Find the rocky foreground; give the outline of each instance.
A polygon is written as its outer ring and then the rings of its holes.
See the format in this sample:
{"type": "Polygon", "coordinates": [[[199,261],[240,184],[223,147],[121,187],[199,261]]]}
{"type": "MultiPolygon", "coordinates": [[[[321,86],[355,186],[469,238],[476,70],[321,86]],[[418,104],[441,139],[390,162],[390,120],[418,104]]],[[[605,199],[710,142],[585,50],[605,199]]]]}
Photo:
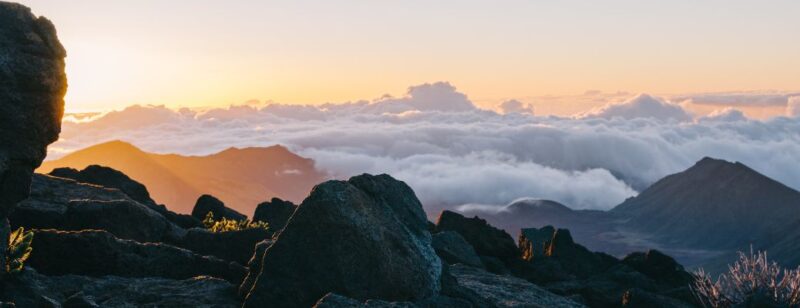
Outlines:
{"type": "Polygon", "coordinates": [[[77,305],[105,307],[128,306],[264,307],[691,307],[694,300],[688,288],[691,278],[676,261],[656,251],[632,254],[622,260],[600,253],[594,253],[573,241],[568,230],[555,228],[523,229],[518,241],[478,217],[470,218],[445,210],[436,223],[428,222],[419,200],[407,185],[387,175],[361,175],[346,181],[329,181],[318,185],[300,206],[278,199],[260,204],[255,215],[272,226],[269,230],[257,229],[213,233],[203,227],[199,218],[211,213],[238,218],[244,217],[211,196],[200,197],[191,216],[173,213],[149,198],[145,188],[123,174],[106,167],[93,166],[83,170],[53,172],[73,179],[35,174],[30,197],[19,204],[9,219],[13,228],[34,229],[33,252],[23,273],[5,279],[0,299],[26,308],[53,303],[67,307],[77,305]],[[92,183],[79,182],[90,178],[92,183]]]}

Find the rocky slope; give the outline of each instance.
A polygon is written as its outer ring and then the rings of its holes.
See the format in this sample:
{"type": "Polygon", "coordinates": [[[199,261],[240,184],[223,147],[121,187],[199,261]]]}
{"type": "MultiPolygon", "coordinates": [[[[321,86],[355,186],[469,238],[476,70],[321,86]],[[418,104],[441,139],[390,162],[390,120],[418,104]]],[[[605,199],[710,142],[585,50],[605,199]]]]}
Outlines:
{"type": "Polygon", "coordinates": [[[59,167],[68,167],[76,169],[83,169],[91,165],[98,165],[110,167],[120,171],[148,187],[152,198],[179,213],[189,214],[198,198],[204,194],[210,194],[218,198],[240,213],[253,213],[256,205],[265,200],[276,197],[299,203],[308,193],[312,186],[324,180],[325,176],[315,169],[313,161],[297,156],[284,147],[276,146],[261,148],[231,148],[215,154],[204,156],[186,156],[171,154],[155,154],[145,152],[128,143],[117,141],[111,141],[86,148],[75,152],[56,160],[44,162],[37,172],[48,173],[59,167]]]}

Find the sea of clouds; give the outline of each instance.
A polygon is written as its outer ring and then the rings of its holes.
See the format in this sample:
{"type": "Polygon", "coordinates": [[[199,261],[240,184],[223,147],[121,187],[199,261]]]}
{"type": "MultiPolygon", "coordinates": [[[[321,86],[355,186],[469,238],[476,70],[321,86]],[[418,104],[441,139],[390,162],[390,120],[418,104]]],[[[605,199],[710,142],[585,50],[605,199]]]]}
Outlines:
{"type": "MultiPolygon", "coordinates": [[[[408,183],[426,206],[438,208],[467,204],[503,205],[515,199],[529,197],[555,200],[577,209],[609,209],[666,175],[686,169],[705,156],[741,162],[796,189],[800,186],[800,98],[785,97],[787,115],[764,120],[751,120],[735,109],[726,108],[702,117],[691,114],[679,104],[643,94],[571,117],[535,116],[530,105],[511,100],[498,106],[498,111],[480,109],[447,82],[412,86],[405,97],[385,97],[371,101],[309,106],[272,104],[259,106],[247,105],[204,110],[186,109],[173,110],[162,106],[135,106],[89,118],[65,118],[61,140],[50,147],[49,159],[104,141],[122,139],[150,152],[201,155],[214,153],[229,147],[243,147],[282,144],[298,154],[315,160],[317,168],[327,172],[333,178],[343,178],[362,173],[388,173],[408,183]]],[[[703,97],[707,101],[725,101],[719,97],[703,97]]],[[[768,103],[773,104],[782,98],[772,98],[768,103]]]]}

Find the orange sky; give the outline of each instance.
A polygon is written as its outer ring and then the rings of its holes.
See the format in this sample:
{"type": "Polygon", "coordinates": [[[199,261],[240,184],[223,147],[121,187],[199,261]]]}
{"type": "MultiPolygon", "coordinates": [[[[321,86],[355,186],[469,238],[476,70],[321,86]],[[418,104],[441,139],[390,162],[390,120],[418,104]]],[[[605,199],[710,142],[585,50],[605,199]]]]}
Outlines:
{"type": "Polygon", "coordinates": [[[535,96],[579,94],[587,90],[642,92],[657,94],[762,90],[799,90],[800,82],[800,40],[795,39],[800,28],[799,1],[625,1],[619,0],[598,2],[574,1],[436,1],[311,1],[179,1],[25,0],[24,4],[55,22],[61,39],[68,50],[67,68],[70,84],[67,100],[67,111],[109,110],[133,104],[165,104],[169,106],[222,106],[254,99],[288,103],[320,103],[376,98],[386,93],[401,96],[409,85],[447,80],[479,104],[488,106],[513,98],[539,106],[540,113],[560,114],[583,108],[535,100],[535,96]]]}

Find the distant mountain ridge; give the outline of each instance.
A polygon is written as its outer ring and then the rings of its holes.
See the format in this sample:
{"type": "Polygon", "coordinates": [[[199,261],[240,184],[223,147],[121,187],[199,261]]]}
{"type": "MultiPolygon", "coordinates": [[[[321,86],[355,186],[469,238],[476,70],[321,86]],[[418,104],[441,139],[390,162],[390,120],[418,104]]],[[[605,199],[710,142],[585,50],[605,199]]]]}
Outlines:
{"type": "Polygon", "coordinates": [[[705,157],[685,171],[667,176],[609,211],[576,211],[554,201],[542,200],[523,200],[506,206],[504,210],[494,214],[482,213],[489,221],[515,233],[523,225],[540,228],[549,225],[572,230],[576,239],[592,249],[619,255],[645,248],[657,248],[668,252],[689,266],[705,266],[718,270],[730,261],[737,250],[760,249],[769,251],[772,258],[789,266],[800,266],[800,192],[761,174],[741,163],[705,157]]]}
{"type": "Polygon", "coordinates": [[[145,152],[131,144],[121,141],[112,141],[82,149],[56,160],[44,162],[36,172],[47,173],[58,167],[67,167],[82,169],[90,165],[103,165],[119,170],[147,187],[154,200],[179,213],[190,213],[198,197],[204,194],[214,195],[239,212],[252,214],[257,204],[273,197],[277,197],[296,202],[301,201],[315,184],[325,180],[325,176],[315,169],[313,160],[298,156],[282,146],[242,148],[230,148],[215,154],[204,156],[186,156],[174,154],[155,154],[145,152]]]}

